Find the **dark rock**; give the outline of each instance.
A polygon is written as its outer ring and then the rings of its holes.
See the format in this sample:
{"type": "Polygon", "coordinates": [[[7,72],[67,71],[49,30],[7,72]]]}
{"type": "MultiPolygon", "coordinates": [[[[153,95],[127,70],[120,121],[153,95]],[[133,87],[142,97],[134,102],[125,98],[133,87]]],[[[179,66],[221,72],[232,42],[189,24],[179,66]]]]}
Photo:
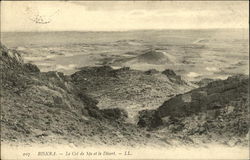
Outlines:
{"type": "Polygon", "coordinates": [[[146,127],[150,129],[153,128],[155,128],[163,124],[162,120],[161,119],[158,115],[158,112],[155,110],[143,110],[138,113],[139,115],[139,120],[137,124],[138,126],[142,127],[146,127]]]}
{"type": "Polygon", "coordinates": [[[96,67],[82,67],[81,70],[73,74],[72,77],[75,78],[76,76],[85,75],[90,75],[94,76],[92,75],[101,76],[105,76],[109,75],[110,72],[113,71],[112,67],[108,66],[100,66],[96,67]]]}
{"type": "Polygon", "coordinates": [[[160,72],[155,69],[150,69],[150,70],[143,72],[147,75],[151,75],[159,73],[160,72]]]}
{"type": "Polygon", "coordinates": [[[165,70],[161,73],[167,76],[173,77],[177,76],[175,72],[173,70],[167,69],[165,70]]]}
{"type": "Polygon", "coordinates": [[[23,65],[25,70],[27,70],[27,72],[32,72],[30,73],[35,72],[37,73],[41,71],[40,70],[36,65],[29,63],[27,63],[23,65]]]}
{"type": "Polygon", "coordinates": [[[210,83],[216,80],[208,78],[203,78],[205,79],[201,79],[200,81],[194,83],[196,84],[200,87],[204,87],[210,83]]]}
{"type": "Polygon", "coordinates": [[[176,97],[172,98],[169,100],[163,103],[164,104],[157,109],[157,110],[159,114],[160,117],[171,116],[183,116],[188,113],[186,112],[190,105],[190,103],[184,101],[182,98],[183,95],[177,95],[176,97]]]}
{"type": "Polygon", "coordinates": [[[149,50],[144,53],[136,57],[136,60],[139,62],[151,64],[157,64],[155,65],[163,64],[172,63],[172,60],[166,55],[162,52],[157,51],[153,50],[149,50]]]}
{"type": "Polygon", "coordinates": [[[122,71],[129,71],[130,69],[130,67],[123,67],[121,68],[116,70],[117,72],[122,71]]]}
{"type": "Polygon", "coordinates": [[[79,93],[78,95],[83,102],[84,103],[88,106],[91,107],[93,107],[97,105],[98,103],[98,101],[91,97],[83,93],[79,93]]]}
{"type": "Polygon", "coordinates": [[[112,108],[110,109],[102,109],[101,111],[103,114],[105,118],[113,120],[125,120],[128,116],[127,112],[125,110],[118,108],[112,108]]]}
{"type": "Polygon", "coordinates": [[[234,101],[240,98],[241,98],[243,93],[247,94],[247,86],[248,84],[244,82],[249,80],[247,79],[228,78],[228,80],[211,82],[207,87],[203,88],[196,89],[185,94],[181,95],[177,95],[176,97],[172,98],[164,103],[163,105],[158,108],[159,115],[162,117],[167,116],[186,116],[192,113],[196,113],[201,111],[205,111],[209,109],[211,110],[224,107],[232,101],[234,101]],[[185,101],[184,97],[188,95],[189,94],[191,94],[191,102],[185,101]]]}
{"type": "Polygon", "coordinates": [[[169,79],[171,82],[181,84],[185,84],[187,83],[183,80],[182,80],[181,76],[176,74],[173,70],[169,69],[167,69],[163,71],[162,74],[166,75],[169,79]]]}

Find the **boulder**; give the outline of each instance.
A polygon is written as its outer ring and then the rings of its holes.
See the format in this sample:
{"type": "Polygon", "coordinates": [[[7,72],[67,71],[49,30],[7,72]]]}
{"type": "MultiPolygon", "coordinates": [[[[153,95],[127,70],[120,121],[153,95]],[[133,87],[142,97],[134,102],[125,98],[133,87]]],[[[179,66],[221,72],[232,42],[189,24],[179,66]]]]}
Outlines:
{"type": "Polygon", "coordinates": [[[23,65],[25,70],[28,72],[33,73],[33,72],[37,73],[41,71],[40,70],[36,65],[29,63],[27,63],[23,65]]]}
{"type": "Polygon", "coordinates": [[[174,71],[170,69],[167,69],[163,71],[162,74],[167,75],[165,76],[174,77],[178,75],[174,72],[174,71]]]}
{"type": "Polygon", "coordinates": [[[151,69],[144,72],[146,75],[151,75],[159,73],[160,72],[155,69],[151,69]]]}
{"type": "Polygon", "coordinates": [[[179,84],[185,84],[187,83],[183,80],[182,80],[181,76],[176,74],[173,70],[169,69],[167,69],[163,71],[162,74],[166,75],[171,82],[179,84]]]}
{"type": "Polygon", "coordinates": [[[113,120],[124,120],[128,117],[128,113],[124,110],[119,108],[112,108],[110,109],[102,109],[101,111],[103,114],[105,118],[113,120]]]}
{"type": "Polygon", "coordinates": [[[162,119],[158,116],[158,112],[155,110],[141,110],[143,111],[139,111],[139,120],[137,124],[138,126],[142,127],[146,127],[150,129],[153,128],[155,128],[163,124],[162,119]]]}

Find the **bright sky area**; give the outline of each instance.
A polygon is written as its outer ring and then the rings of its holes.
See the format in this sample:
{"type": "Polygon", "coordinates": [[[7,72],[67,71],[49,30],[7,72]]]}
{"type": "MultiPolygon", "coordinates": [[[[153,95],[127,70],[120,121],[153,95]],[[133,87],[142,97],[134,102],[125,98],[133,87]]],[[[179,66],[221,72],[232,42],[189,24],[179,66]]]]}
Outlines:
{"type": "Polygon", "coordinates": [[[181,1],[122,1],[118,2],[112,1],[78,1],[60,1],[1,1],[1,30],[4,31],[120,31],[129,30],[152,29],[196,29],[219,28],[248,28],[248,24],[249,10],[247,1],[231,2],[233,1],[205,1],[207,2],[189,1],[185,2],[181,1]]]}

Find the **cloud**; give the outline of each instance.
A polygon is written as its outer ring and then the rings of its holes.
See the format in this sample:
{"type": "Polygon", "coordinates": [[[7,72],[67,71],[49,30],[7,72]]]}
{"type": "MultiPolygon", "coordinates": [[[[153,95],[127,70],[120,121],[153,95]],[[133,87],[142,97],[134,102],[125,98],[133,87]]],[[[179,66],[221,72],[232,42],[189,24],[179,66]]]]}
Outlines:
{"type": "Polygon", "coordinates": [[[193,78],[200,76],[201,74],[194,72],[189,72],[187,75],[188,77],[193,78]]]}
{"type": "Polygon", "coordinates": [[[208,67],[204,68],[208,71],[213,72],[215,72],[219,70],[215,67],[208,67]]]}
{"type": "Polygon", "coordinates": [[[57,1],[13,1],[3,1],[1,9],[1,27],[3,31],[53,31],[76,30],[120,30],[143,29],[164,29],[207,28],[248,28],[248,3],[244,2],[190,2],[154,1],[121,1],[117,2],[111,1],[94,1],[90,2],[84,1],[79,2],[57,1]],[[43,25],[35,23],[31,20],[31,16],[40,19],[40,15],[44,21],[49,20],[50,23],[43,24],[43,25]]]}

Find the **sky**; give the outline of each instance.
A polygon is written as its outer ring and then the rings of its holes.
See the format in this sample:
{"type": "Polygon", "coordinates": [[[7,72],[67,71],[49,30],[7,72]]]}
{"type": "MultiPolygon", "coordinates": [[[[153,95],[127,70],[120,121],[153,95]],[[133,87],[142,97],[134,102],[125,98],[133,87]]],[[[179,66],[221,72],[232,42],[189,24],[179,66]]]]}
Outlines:
{"type": "Polygon", "coordinates": [[[130,30],[153,29],[199,29],[222,28],[248,28],[248,24],[249,10],[247,1],[240,1],[236,2],[228,1],[208,1],[204,2],[194,1],[189,1],[185,2],[181,1],[1,1],[1,31],[119,31],[130,30]]]}

